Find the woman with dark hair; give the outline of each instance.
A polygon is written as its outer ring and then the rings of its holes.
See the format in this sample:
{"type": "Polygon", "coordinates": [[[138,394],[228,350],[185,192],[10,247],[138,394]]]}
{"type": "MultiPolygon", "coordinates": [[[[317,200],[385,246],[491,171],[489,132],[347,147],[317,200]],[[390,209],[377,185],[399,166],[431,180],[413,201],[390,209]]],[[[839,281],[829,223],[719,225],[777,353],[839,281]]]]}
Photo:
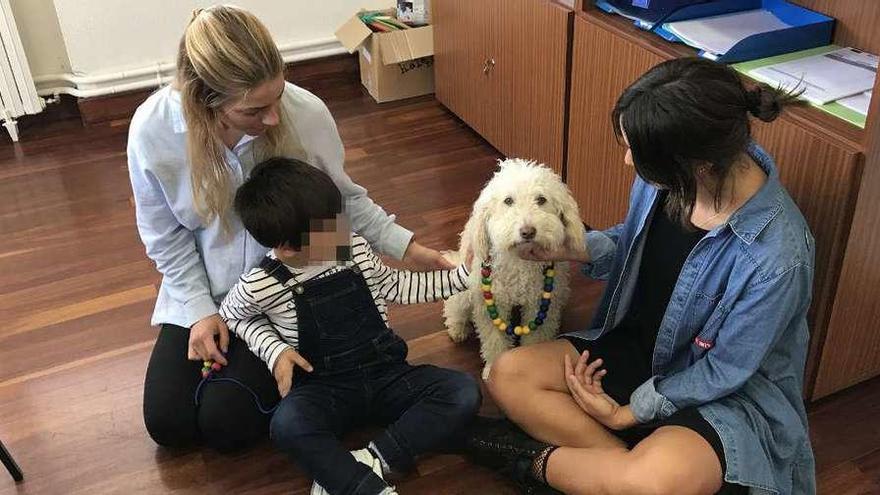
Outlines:
{"type": "Polygon", "coordinates": [[[625,222],[605,231],[588,232],[583,252],[523,252],[523,257],[582,262],[585,275],[609,281],[590,329],[566,334],[556,341],[517,349],[501,356],[494,364],[488,384],[490,392],[511,421],[480,419],[467,440],[475,459],[505,469],[531,493],[640,493],[708,494],[715,493],[815,493],[814,465],[802,395],[802,380],[808,343],[807,310],[810,305],[814,256],[813,236],[797,207],[782,186],[773,159],[751,140],[749,114],[771,122],[792,97],[764,87],[746,88],[731,68],[699,58],[671,60],[653,68],[623,92],[612,113],[612,123],[620,141],[627,146],[625,162],[637,171],[625,222]]]}

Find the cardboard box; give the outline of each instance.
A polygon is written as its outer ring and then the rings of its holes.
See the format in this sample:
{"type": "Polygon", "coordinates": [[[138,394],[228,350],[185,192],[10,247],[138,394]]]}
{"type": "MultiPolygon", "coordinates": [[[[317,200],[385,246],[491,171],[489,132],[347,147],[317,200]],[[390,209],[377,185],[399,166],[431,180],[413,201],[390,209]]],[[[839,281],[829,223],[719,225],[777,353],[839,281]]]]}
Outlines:
{"type": "MultiPolygon", "coordinates": [[[[391,32],[375,33],[355,15],[339,28],[335,33],[337,38],[350,52],[359,51],[361,80],[363,85],[378,103],[397,100],[434,93],[433,58],[433,29],[431,25],[391,32]]],[[[388,15],[395,16],[395,10],[388,10],[388,15]]]]}

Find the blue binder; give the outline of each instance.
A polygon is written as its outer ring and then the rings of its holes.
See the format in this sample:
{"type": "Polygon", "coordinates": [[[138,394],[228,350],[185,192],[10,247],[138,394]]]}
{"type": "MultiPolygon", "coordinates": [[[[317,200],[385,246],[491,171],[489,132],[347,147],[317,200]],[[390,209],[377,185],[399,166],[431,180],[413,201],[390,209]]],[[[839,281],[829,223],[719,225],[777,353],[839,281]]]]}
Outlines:
{"type": "Polygon", "coordinates": [[[773,56],[830,44],[835,20],[830,17],[790,3],[784,0],[726,0],[706,1],[683,5],[673,9],[668,9],[670,0],[627,0],[633,7],[621,8],[622,0],[596,0],[596,6],[604,11],[623,15],[633,18],[636,26],[653,32],[669,41],[682,42],[674,35],[662,27],[664,23],[720,15],[748,10],[763,9],[770,11],[789,27],[785,29],[752,35],[742,40],[724,54],[712,54],[700,51],[699,55],[726,63],[731,63],[773,56]],[[658,19],[656,14],[642,16],[638,15],[640,8],[646,12],[652,9],[661,9],[666,5],[668,11],[658,19]]]}
{"type": "Polygon", "coordinates": [[[717,15],[745,10],[761,8],[761,0],[596,0],[595,4],[598,8],[607,12],[621,15],[633,19],[636,25],[643,29],[652,30],[664,22],[717,15]]]}

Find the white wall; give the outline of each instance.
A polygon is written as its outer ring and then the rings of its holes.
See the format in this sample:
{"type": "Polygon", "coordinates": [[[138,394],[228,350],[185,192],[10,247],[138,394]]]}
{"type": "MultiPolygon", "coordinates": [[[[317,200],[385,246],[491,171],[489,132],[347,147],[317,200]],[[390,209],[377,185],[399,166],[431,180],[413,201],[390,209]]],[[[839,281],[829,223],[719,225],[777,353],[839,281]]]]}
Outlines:
{"type": "MultiPolygon", "coordinates": [[[[103,93],[133,85],[156,83],[156,66],[163,68],[162,75],[168,76],[180,37],[193,9],[218,3],[204,0],[54,0],[54,19],[51,12],[52,0],[13,0],[16,4],[15,13],[39,90],[57,86],[76,86],[82,90],[103,93]],[[122,70],[133,74],[119,74],[122,70]],[[146,77],[142,73],[153,71],[146,77]]],[[[255,13],[267,26],[287,59],[303,59],[343,52],[334,38],[334,30],[360,8],[385,8],[395,4],[394,0],[239,0],[234,3],[255,13]]]]}
{"type": "Polygon", "coordinates": [[[11,0],[11,6],[32,73],[36,75],[70,72],[70,65],[54,6],[53,0],[11,0]]]}

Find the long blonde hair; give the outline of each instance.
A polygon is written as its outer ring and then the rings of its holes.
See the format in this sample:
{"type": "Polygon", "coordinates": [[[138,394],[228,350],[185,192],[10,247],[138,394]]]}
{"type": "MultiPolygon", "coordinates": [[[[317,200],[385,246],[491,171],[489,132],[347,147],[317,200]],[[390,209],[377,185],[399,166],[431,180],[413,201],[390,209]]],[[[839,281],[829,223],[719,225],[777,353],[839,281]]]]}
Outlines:
{"type": "MultiPolygon", "coordinates": [[[[217,217],[228,229],[228,216],[234,192],[230,168],[226,160],[225,147],[221,138],[220,118],[223,105],[247,95],[248,91],[281,75],[284,67],[282,58],[267,29],[253,14],[237,7],[219,5],[208,8],[195,10],[180,42],[177,60],[176,87],[180,91],[183,111],[187,126],[187,153],[191,171],[192,193],[196,211],[206,224],[217,217]]],[[[301,145],[290,125],[290,118],[281,106],[279,110],[280,123],[269,128],[254,144],[255,158],[262,159],[274,156],[304,157],[301,145]]]]}

